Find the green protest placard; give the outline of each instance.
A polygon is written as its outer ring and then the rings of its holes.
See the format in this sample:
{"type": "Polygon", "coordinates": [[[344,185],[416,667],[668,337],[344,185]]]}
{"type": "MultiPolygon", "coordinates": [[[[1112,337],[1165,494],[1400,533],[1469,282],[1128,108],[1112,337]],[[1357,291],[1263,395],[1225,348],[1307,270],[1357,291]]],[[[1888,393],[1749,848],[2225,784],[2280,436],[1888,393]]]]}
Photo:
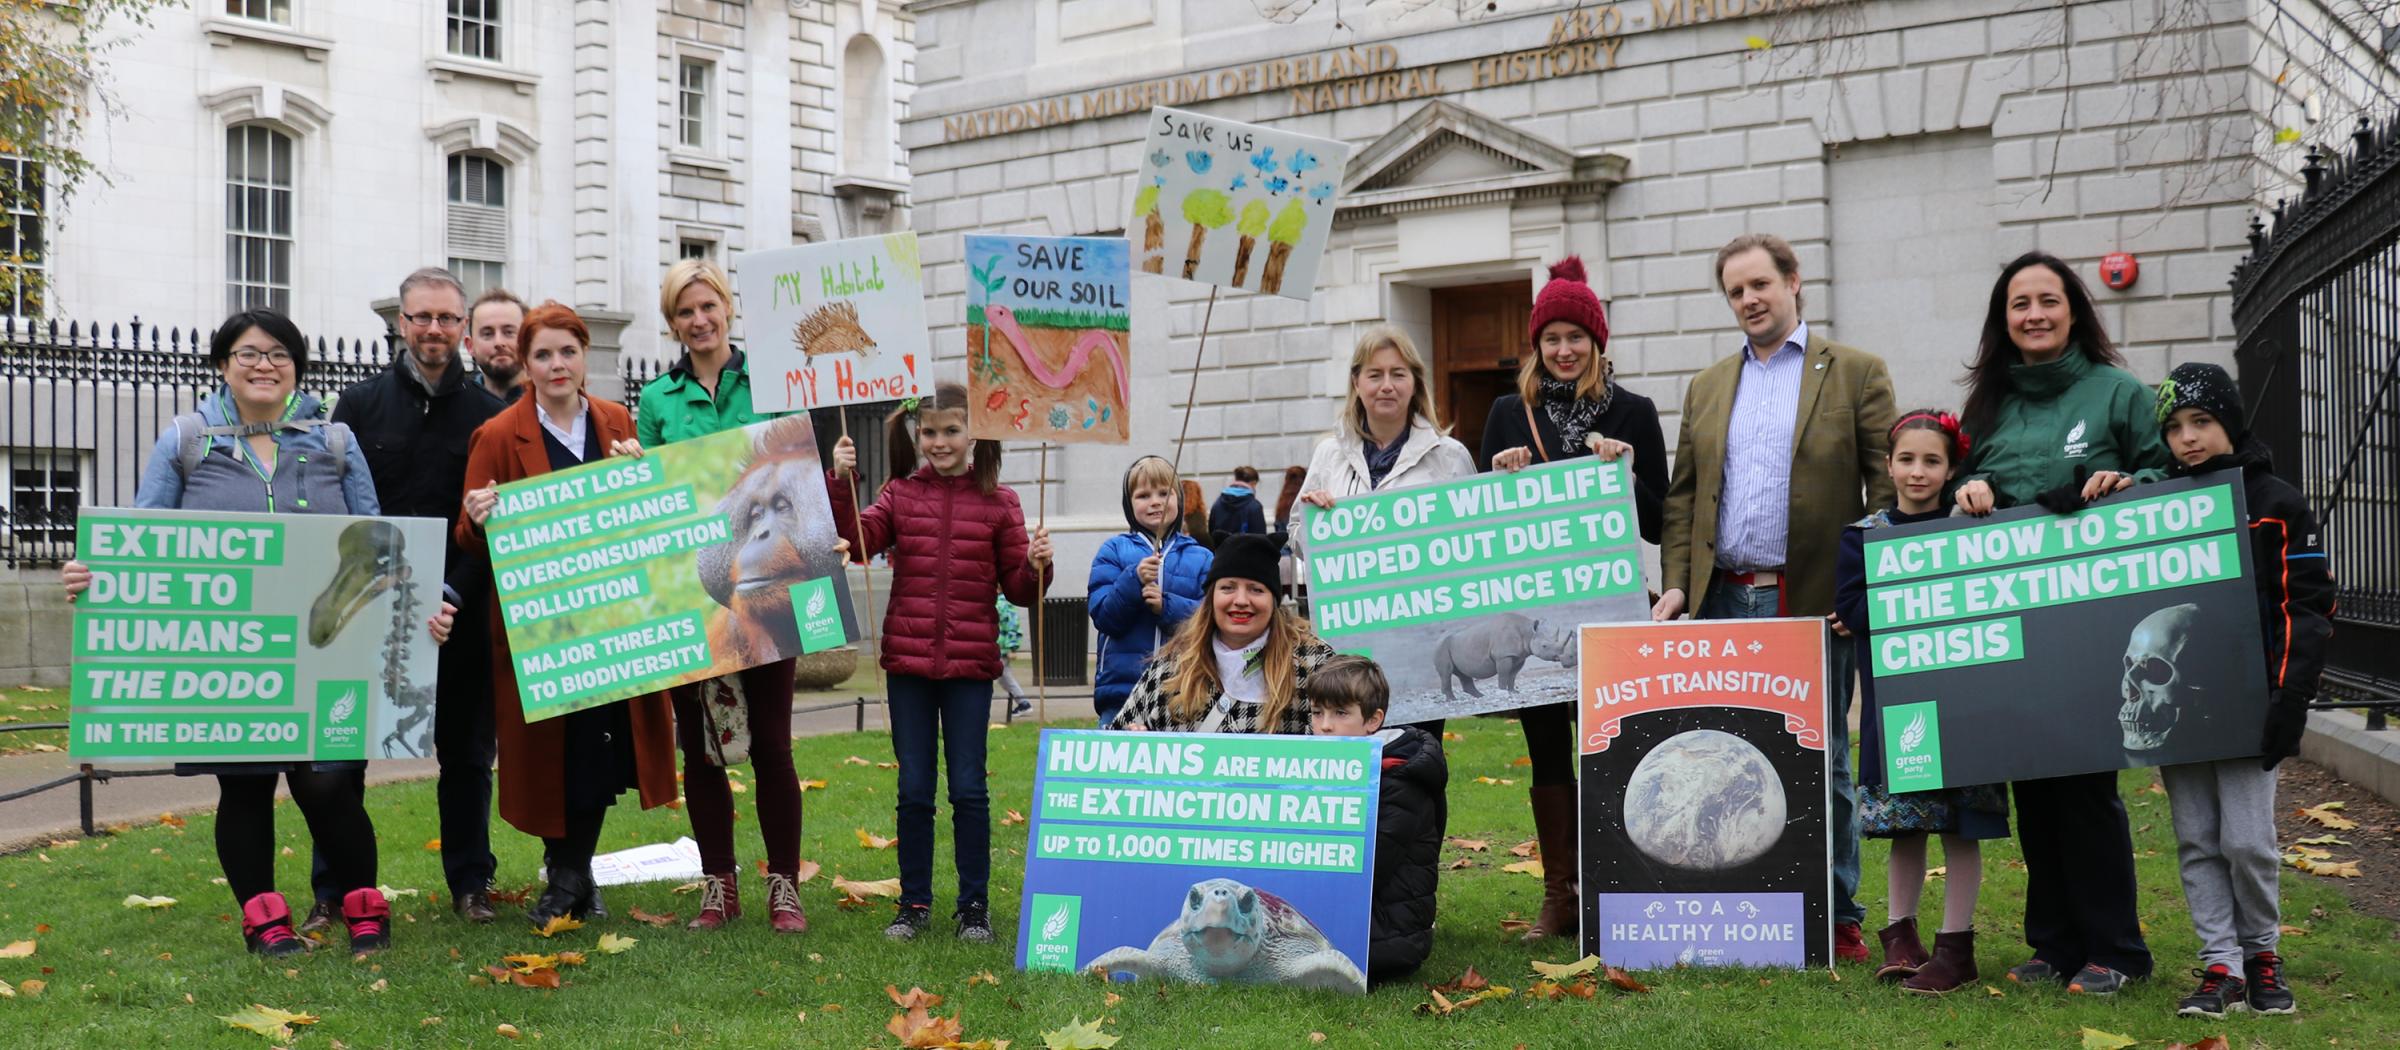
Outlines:
{"type": "Polygon", "coordinates": [[[1527,469],[1354,497],[1327,509],[1305,507],[1300,537],[1306,555],[1311,619],[1318,634],[1339,650],[1376,658],[1392,686],[1391,720],[1397,724],[1575,699],[1576,628],[1583,624],[1646,619],[1647,603],[1630,473],[1624,464],[1585,457],[1527,469]]]}
{"type": "Polygon", "coordinates": [[[1017,961],[1024,969],[1067,971],[1086,969],[1199,982],[1249,981],[1362,991],[1381,771],[1380,739],[1045,730],[1040,738],[1017,961]]]}
{"type": "Polygon", "coordinates": [[[484,530],[525,718],[533,721],[848,644],[858,638],[814,434],[805,416],[794,416],[650,449],[642,458],[614,457],[504,485],[484,530]]]}
{"type": "Polygon", "coordinates": [[[95,508],[82,512],[77,523],[77,555],[93,572],[92,584],[77,601],[72,650],[69,754],[80,761],[331,761],[430,756],[436,652],[423,626],[440,602],[446,525],[434,519],[95,508]]]}
{"type": "Polygon", "coordinates": [[[2241,486],[2229,473],[2143,486],[2072,515],[2056,515],[2037,507],[1870,530],[1863,548],[1870,630],[1863,670],[1874,678],[1882,758],[1892,791],[1911,791],[2256,754],[2266,690],[2241,486]]]}

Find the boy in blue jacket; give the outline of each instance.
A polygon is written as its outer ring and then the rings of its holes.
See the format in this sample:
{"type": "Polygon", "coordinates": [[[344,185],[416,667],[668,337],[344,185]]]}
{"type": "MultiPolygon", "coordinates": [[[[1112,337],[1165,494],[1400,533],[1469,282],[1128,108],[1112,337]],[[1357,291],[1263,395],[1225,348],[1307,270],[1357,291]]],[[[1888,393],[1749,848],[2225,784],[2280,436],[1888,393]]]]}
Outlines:
{"type": "Polygon", "coordinates": [[[1123,481],[1122,500],[1129,531],[1105,540],[1095,557],[1089,577],[1089,612],[1099,636],[1099,667],[1095,682],[1094,704],[1101,727],[1111,726],[1159,643],[1200,607],[1213,557],[1209,549],[1181,531],[1180,483],[1171,464],[1156,456],[1143,456],[1130,466],[1123,481]]]}

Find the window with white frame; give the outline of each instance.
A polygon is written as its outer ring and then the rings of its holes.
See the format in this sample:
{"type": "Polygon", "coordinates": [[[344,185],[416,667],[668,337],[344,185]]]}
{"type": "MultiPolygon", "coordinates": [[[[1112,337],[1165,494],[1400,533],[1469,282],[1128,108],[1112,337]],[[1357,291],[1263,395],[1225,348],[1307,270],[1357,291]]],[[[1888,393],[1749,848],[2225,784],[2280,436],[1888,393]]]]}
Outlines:
{"type": "Polygon", "coordinates": [[[684,56],[678,62],[677,113],[677,142],[684,148],[702,152],[711,151],[715,121],[713,93],[716,71],[714,62],[704,58],[684,56]]]}
{"type": "Polygon", "coordinates": [[[46,271],[42,206],[44,202],[43,169],[40,163],[0,150],[0,264],[0,317],[36,317],[41,315],[42,281],[46,271]]]}
{"type": "Polygon", "coordinates": [[[446,36],[448,52],[453,55],[493,62],[502,61],[502,0],[447,0],[446,36]]]}
{"type": "Polygon", "coordinates": [[[487,288],[504,286],[509,234],[506,188],[508,166],[494,158],[474,153],[455,153],[448,157],[447,186],[446,244],[449,270],[459,278],[470,301],[487,288]]]}
{"type": "Polygon", "coordinates": [[[679,259],[690,260],[694,259],[706,261],[712,259],[714,246],[712,242],[702,239],[685,238],[679,241],[678,250],[679,259]]]}
{"type": "Polygon", "coordinates": [[[17,542],[71,544],[75,537],[75,520],[84,496],[85,481],[89,476],[88,453],[72,449],[0,448],[0,464],[6,475],[5,503],[0,505],[0,530],[17,542]]]}
{"type": "Polygon", "coordinates": [[[292,137],[262,125],[238,125],[227,130],[226,193],[226,263],[228,312],[261,306],[288,312],[294,259],[295,145],[292,137]]]}
{"type": "Polygon", "coordinates": [[[282,25],[291,25],[291,0],[225,0],[225,13],[230,16],[274,23],[282,25]]]}

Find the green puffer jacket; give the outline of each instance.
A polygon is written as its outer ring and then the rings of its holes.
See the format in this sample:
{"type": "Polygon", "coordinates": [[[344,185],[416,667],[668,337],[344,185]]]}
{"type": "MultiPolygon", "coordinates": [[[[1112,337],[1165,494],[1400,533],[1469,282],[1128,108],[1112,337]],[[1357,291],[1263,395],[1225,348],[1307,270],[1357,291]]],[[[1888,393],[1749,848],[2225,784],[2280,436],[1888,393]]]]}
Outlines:
{"type": "Polygon", "coordinates": [[[642,387],[636,418],[637,437],[645,448],[701,436],[787,414],[754,411],[745,353],[735,349],[721,373],[714,396],[693,377],[688,351],[671,369],[642,387]]]}
{"type": "Polygon", "coordinates": [[[2030,503],[2037,494],[2073,480],[2076,467],[2130,473],[2145,481],[2162,479],[2171,458],[2158,433],[2151,389],[2122,369],[2095,363],[2078,348],[2071,347],[2056,360],[2040,364],[2016,364],[2008,371],[2009,390],[1993,422],[1969,434],[1971,445],[1962,482],[1984,480],[1994,489],[1999,509],[2030,503]]]}

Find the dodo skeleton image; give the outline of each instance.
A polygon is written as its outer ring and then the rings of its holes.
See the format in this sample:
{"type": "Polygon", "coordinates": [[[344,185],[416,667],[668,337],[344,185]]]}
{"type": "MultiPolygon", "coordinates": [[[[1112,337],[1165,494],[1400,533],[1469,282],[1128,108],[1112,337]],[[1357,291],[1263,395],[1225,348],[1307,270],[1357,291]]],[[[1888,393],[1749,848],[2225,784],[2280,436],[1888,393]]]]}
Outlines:
{"type": "Polygon", "coordinates": [[[1281,897],[1230,879],[1216,878],[1194,884],[1187,893],[1179,917],[1160,932],[1147,949],[1125,946],[1102,953],[1086,969],[1104,975],[1115,972],[1195,983],[1241,982],[1274,984],[1364,992],[1365,975],[1309,919],[1281,897]]]}
{"type": "Polygon", "coordinates": [[[367,520],[348,525],[338,537],[336,575],[312,603],[307,634],[312,647],[326,649],[365,607],[388,591],[396,591],[390,628],[383,645],[384,659],[381,677],[385,690],[402,714],[381,742],[384,755],[391,758],[397,750],[415,758],[429,755],[430,722],[434,707],[433,687],[408,682],[406,663],[417,627],[418,587],[404,558],[405,540],[400,529],[386,521],[367,520]]]}
{"type": "Polygon", "coordinates": [[[2138,622],[2128,638],[2120,690],[2123,702],[2118,714],[2125,751],[2147,751],[2165,747],[2170,735],[2189,712],[2198,721],[2198,707],[2206,687],[2199,683],[2194,662],[2200,654],[2192,648],[2193,631],[2199,620],[2200,606],[2188,603],[2162,608],[2138,622]]]}

